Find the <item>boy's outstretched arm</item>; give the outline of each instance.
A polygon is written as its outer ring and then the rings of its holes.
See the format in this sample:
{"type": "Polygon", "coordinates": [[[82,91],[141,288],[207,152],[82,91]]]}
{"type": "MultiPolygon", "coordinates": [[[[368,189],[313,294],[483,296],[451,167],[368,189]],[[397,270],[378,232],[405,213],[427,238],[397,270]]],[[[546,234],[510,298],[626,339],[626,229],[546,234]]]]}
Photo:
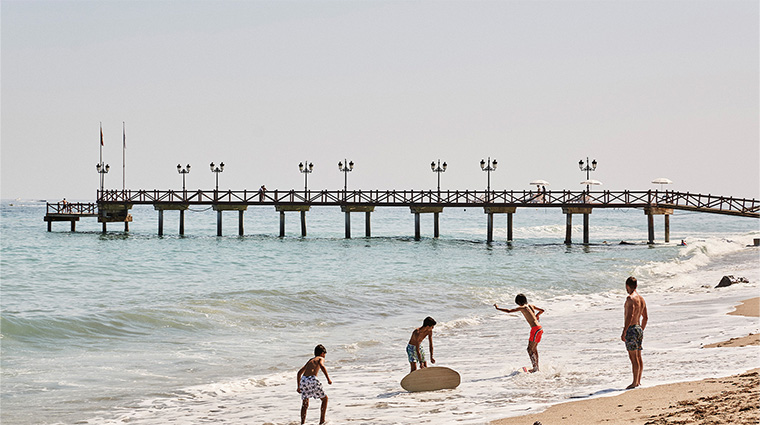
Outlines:
{"type": "Polygon", "coordinates": [[[514,313],[519,311],[519,308],[513,309],[511,309],[499,308],[497,304],[494,304],[494,306],[497,310],[502,311],[508,313],[514,313]]]}

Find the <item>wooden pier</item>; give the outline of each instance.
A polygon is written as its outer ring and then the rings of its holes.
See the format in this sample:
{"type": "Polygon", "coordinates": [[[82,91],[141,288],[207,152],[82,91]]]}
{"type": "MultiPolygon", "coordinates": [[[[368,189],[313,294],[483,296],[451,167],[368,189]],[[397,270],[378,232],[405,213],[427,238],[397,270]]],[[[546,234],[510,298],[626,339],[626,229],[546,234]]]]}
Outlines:
{"type": "Polygon", "coordinates": [[[493,242],[494,214],[507,214],[507,241],[513,241],[513,217],[519,208],[561,208],[566,217],[566,230],[565,243],[572,244],[572,215],[583,214],[583,244],[589,244],[590,215],[595,208],[641,209],[647,217],[648,243],[655,243],[654,216],[664,215],[664,240],[669,243],[670,215],[677,210],[760,218],[760,200],[669,191],[549,191],[541,193],[530,191],[399,191],[395,190],[319,191],[275,190],[264,192],[243,190],[237,191],[197,190],[193,191],[155,190],[106,190],[97,192],[97,202],[86,204],[49,204],[45,218],[50,232],[52,221],[71,221],[74,232],[74,223],[81,217],[96,216],[103,225],[103,232],[107,231],[106,224],[110,222],[125,222],[125,232],[132,218],[128,211],[135,205],[152,205],[158,213],[158,234],[163,235],[164,210],[180,211],[179,234],[184,235],[184,212],[191,206],[211,206],[217,213],[217,235],[222,237],[222,219],[224,211],[238,211],[239,235],[244,235],[244,213],[249,206],[272,206],[280,215],[279,237],[285,237],[285,212],[296,212],[300,213],[301,235],[306,236],[306,213],[314,206],[339,206],[345,214],[345,238],[351,238],[351,212],[365,212],[365,237],[371,237],[371,213],[378,207],[408,207],[415,218],[415,239],[420,239],[420,214],[432,213],[434,217],[434,237],[440,237],[439,215],[446,208],[482,208],[487,217],[487,242],[493,242]]]}

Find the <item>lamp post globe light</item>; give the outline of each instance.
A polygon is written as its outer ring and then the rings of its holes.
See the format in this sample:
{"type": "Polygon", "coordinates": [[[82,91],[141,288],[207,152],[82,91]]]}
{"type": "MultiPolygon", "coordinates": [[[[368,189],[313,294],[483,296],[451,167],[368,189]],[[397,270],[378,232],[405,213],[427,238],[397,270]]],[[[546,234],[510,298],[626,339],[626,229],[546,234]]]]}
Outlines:
{"type": "Polygon", "coordinates": [[[109,172],[110,168],[110,164],[104,164],[102,161],[97,164],[96,165],[96,169],[100,176],[100,188],[101,192],[103,191],[104,187],[104,175],[109,172]]]}
{"type": "Polygon", "coordinates": [[[308,191],[308,174],[312,173],[314,165],[310,162],[307,161],[299,163],[299,171],[304,174],[305,181],[304,192],[308,191]],[[304,164],[309,164],[305,166],[304,164]]]}
{"type": "Polygon", "coordinates": [[[498,162],[494,159],[492,161],[490,157],[488,157],[488,161],[486,161],[482,159],[480,163],[481,170],[487,172],[488,176],[487,193],[488,191],[490,195],[491,188],[490,190],[490,175],[491,171],[495,171],[497,167],[498,162]]]}
{"type": "Polygon", "coordinates": [[[353,171],[354,165],[353,161],[348,162],[345,158],[343,162],[339,161],[338,166],[339,171],[343,172],[344,174],[344,193],[347,192],[347,174],[352,171],[353,171]]]}
{"type": "MultiPolygon", "coordinates": [[[[597,161],[594,159],[593,161],[589,162],[589,158],[587,157],[585,162],[581,159],[578,164],[581,171],[585,171],[586,173],[586,180],[587,182],[590,178],[590,172],[595,170],[597,166],[597,161]]],[[[590,188],[590,184],[587,184],[587,192],[588,192],[590,188]]]]}
{"type": "Polygon", "coordinates": [[[187,191],[186,190],[185,179],[185,175],[190,172],[190,168],[191,168],[190,164],[188,164],[183,168],[179,163],[177,166],[177,170],[182,176],[183,192],[187,191]]]}
{"type": "Polygon", "coordinates": [[[437,173],[437,191],[440,192],[440,177],[441,173],[445,172],[447,168],[447,162],[446,164],[445,160],[442,166],[439,158],[437,162],[437,166],[436,168],[436,163],[435,161],[431,162],[431,170],[436,173],[437,173]]]}
{"type": "Polygon", "coordinates": [[[215,173],[216,177],[216,191],[218,191],[218,183],[219,173],[223,172],[224,170],[224,163],[222,162],[218,165],[220,166],[215,166],[214,162],[210,162],[210,168],[211,172],[215,173]]]}

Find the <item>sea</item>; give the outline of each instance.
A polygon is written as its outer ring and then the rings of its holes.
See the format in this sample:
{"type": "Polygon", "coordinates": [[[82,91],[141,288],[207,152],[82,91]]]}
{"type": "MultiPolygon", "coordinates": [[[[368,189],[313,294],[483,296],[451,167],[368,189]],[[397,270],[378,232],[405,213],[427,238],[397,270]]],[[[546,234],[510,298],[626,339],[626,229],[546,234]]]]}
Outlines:
{"type": "MultiPolygon", "coordinates": [[[[3,200],[0,209],[0,338],[1,378],[0,421],[4,424],[296,424],[300,422],[296,375],[318,343],[327,347],[326,365],[332,384],[319,375],[329,399],[327,421],[343,424],[485,424],[495,419],[540,411],[557,402],[618,394],[633,380],[622,335],[625,278],[636,276],[650,315],[643,342],[643,386],[731,375],[760,366],[760,347],[703,348],[709,344],[760,332],[760,319],[726,314],[743,300],[760,295],[760,248],[751,246],[760,235],[759,219],[677,211],[670,218],[671,242],[663,243],[663,217],[655,217],[657,244],[647,245],[647,220],[642,210],[595,209],[590,217],[590,244],[582,245],[582,219],[574,220],[573,245],[564,245],[565,218],[559,209],[519,208],[514,216],[514,242],[506,243],[506,216],[496,215],[495,242],[486,244],[487,216],[479,208],[447,208],[440,216],[440,238],[433,238],[433,215],[422,214],[422,239],[414,240],[414,215],[406,208],[378,208],[371,216],[372,237],[364,238],[364,214],[352,214],[353,239],[344,239],[344,214],[336,207],[315,207],[306,214],[308,235],[302,238],[298,213],[287,213],[286,236],[279,238],[279,215],[273,207],[252,206],[245,213],[245,235],[238,236],[237,213],[224,214],[223,237],[216,236],[216,212],[198,207],[185,213],[185,236],[178,236],[178,212],[166,211],[163,236],[157,236],[158,214],[149,206],[134,206],[129,233],[113,222],[104,235],[95,218],[83,218],[72,233],[67,222],[53,223],[53,232],[46,232],[44,200],[3,200]],[[409,371],[405,348],[411,333],[429,315],[438,322],[433,334],[435,366],[447,366],[462,374],[458,389],[408,394],[398,384],[409,371]],[[515,295],[523,292],[531,303],[546,310],[541,319],[545,333],[539,346],[541,372],[530,374],[519,372],[531,364],[526,351],[529,327],[521,315],[498,312],[493,306],[513,307],[515,295]],[[716,289],[725,274],[749,281],[716,289]]],[[[313,401],[306,422],[318,423],[320,402],[313,401]]]]}

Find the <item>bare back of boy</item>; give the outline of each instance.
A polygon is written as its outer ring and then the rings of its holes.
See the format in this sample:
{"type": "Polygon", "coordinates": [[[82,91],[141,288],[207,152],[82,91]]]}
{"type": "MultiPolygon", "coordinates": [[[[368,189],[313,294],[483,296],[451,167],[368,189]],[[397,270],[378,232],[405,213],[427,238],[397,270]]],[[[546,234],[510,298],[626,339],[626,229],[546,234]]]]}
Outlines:
{"type": "Polygon", "coordinates": [[[539,320],[536,314],[535,310],[535,306],[529,304],[524,305],[526,306],[520,306],[517,308],[524,316],[526,320],[531,327],[540,326],[539,320]]]}
{"type": "Polygon", "coordinates": [[[303,376],[316,376],[320,369],[324,368],[324,357],[317,356],[307,361],[307,362],[304,366],[303,372],[303,376]]]}

